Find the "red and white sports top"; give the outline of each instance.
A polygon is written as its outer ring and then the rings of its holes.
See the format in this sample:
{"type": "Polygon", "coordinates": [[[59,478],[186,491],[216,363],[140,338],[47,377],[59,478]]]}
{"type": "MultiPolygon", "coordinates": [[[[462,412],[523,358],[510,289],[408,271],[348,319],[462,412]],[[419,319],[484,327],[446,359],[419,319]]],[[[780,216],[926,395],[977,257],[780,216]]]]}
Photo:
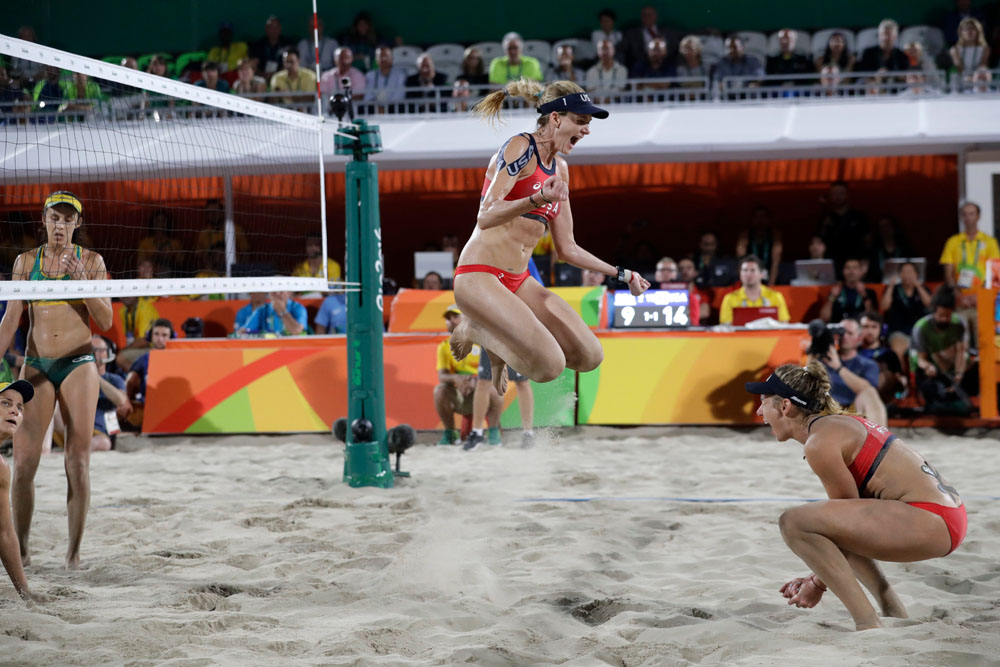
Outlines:
{"type": "MultiPolygon", "coordinates": [[[[513,162],[507,164],[504,159],[504,153],[513,137],[503,144],[497,155],[497,170],[505,169],[511,177],[516,177],[532,159],[536,157],[536,168],[530,176],[516,181],[510,192],[505,196],[504,200],[512,200],[523,199],[541,191],[544,181],[555,173],[556,165],[554,160],[550,169],[546,169],[541,162],[534,137],[530,134],[516,136],[527,136],[529,144],[525,152],[513,162]]],[[[561,202],[555,202],[541,206],[520,216],[532,219],[547,225],[558,216],[561,202]]],[[[492,181],[487,177],[484,181],[480,199],[484,197],[492,181]]]]}

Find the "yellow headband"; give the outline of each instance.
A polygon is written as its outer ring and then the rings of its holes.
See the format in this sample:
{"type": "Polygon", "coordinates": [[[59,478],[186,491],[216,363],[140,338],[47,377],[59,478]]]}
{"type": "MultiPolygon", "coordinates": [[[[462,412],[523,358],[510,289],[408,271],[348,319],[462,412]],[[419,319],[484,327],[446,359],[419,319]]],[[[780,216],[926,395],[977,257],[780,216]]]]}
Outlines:
{"type": "Polygon", "coordinates": [[[68,192],[60,191],[51,194],[45,201],[43,208],[45,210],[57,204],[69,204],[80,214],[82,214],[82,204],[76,196],[68,192]]]}

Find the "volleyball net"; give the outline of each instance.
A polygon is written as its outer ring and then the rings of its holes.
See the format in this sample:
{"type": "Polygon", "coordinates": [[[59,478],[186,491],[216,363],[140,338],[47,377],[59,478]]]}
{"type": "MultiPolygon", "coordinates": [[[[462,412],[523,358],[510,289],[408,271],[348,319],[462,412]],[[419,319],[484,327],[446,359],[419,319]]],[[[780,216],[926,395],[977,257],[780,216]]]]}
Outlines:
{"type": "MultiPolygon", "coordinates": [[[[0,184],[0,228],[0,293],[5,298],[238,294],[271,291],[341,291],[355,287],[342,281],[338,272],[343,263],[343,224],[331,245],[327,236],[323,156],[324,122],[303,99],[254,101],[228,91],[241,86],[209,71],[198,86],[171,78],[177,64],[152,60],[143,71],[116,63],[99,61],[0,35],[0,55],[13,79],[0,104],[0,135],[3,143],[0,184]],[[17,256],[47,244],[43,205],[54,191],[66,202],[75,197],[83,211],[71,242],[102,255],[109,278],[37,281],[9,280],[17,256]]],[[[336,220],[343,221],[341,204],[334,206],[336,220]]]]}

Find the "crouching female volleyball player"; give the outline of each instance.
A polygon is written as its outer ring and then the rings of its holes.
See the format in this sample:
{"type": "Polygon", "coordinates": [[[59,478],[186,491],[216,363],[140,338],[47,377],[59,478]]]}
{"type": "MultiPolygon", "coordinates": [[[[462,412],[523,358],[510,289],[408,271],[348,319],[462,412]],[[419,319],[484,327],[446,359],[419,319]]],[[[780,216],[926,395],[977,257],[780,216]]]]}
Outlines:
{"type": "Polygon", "coordinates": [[[829,588],[845,604],[859,630],[881,627],[880,620],[858,581],[871,591],[885,616],[906,617],[906,611],[875,561],[911,562],[946,556],[957,548],[966,534],[967,514],[957,491],[946,484],[934,467],[885,428],[844,412],[829,395],[830,381],[822,365],[814,361],[806,367],[783,365],[764,382],[746,383],[746,390],[762,397],[758,411],[779,441],[794,439],[804,444],[805,459],[822,483],[830,499],[789,509],[780,516],[779,526],[785,542],[814,572],[788,582],[780,589],[791,605],[814,607],[829,588]]]}
{"type": "Polygon", "coordinates": [[[577,143],[589,134],[591,118],[607,119],[609,112],[594,105],[585,91],[573,82],[561,81],[547,84],[521,79],[479,101],[473,110],[486,120],[496,121],[506,96],[521,98],[540,113],[535,132],[519,134],[508,140],[490,161],[486,174],[476,228],[460,255],[454,278],[455,298],[465,316],[450,338],[456,358],[463,358],[475,342],[489,350],[494,384],[502,394],[506,384],[506,364],[536,382],[555,380],[566,367],[580,371],[594,370],[603,360],[602,346],[578,314],[565,302],[528,275],[528,262],[539,239],[549,227],[559,259],[576,266],[619,278],[637,296],[650,286],[640,274],[604,262],[575,244],[569,197],[569,175],[566,160],[558,154],[570,154],[577,143]]]}

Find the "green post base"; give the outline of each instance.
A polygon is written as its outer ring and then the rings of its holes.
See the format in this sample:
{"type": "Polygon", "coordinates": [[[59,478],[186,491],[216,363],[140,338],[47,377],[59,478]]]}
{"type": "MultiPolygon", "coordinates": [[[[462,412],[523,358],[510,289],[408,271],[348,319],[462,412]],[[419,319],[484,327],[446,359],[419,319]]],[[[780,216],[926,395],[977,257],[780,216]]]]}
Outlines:
{"type": "Polygon", "coordinates": [[[347,443],[345,451],[344,481],[352,487],[373,486],[383,488],[392,488],[394,478],[388,458],[383,452],[381,445],[377,442],[366,442],[364,443],[347,443]]]}

